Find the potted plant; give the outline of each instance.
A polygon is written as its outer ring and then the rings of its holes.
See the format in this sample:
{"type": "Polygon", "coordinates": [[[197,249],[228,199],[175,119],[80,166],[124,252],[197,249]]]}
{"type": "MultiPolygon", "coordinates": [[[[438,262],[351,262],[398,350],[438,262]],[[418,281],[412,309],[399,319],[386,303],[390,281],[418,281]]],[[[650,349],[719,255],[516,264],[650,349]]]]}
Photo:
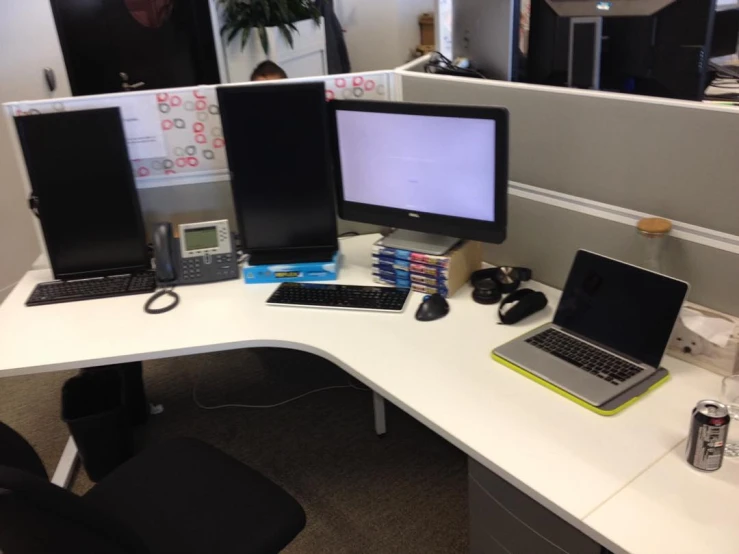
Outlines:
{"type": "Polygon", "coordinates": [[[293,33],[298,32],[296,23],[305,20],[313,20],[318,27],[320,23],[321,14],[312,0],[219,0],[222,8],[223,23],[221,31],[225,38],[227,43],[231,43],[240,34],[241,51],[245,49],[252,33],[255,29],[265,55],[270,56],[270,43],[268,29],[272,27],[276,27],[292,49],[295,45],[293,33]]]}

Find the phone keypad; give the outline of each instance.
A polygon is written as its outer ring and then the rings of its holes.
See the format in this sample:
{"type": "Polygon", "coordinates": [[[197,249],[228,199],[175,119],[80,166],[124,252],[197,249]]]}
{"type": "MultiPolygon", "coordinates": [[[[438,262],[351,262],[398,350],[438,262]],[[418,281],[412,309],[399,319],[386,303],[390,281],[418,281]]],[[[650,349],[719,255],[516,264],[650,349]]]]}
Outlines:
{"type": "Polygon", "coordinates": [[[182,267],[183,273],[182,278],[186,281],[198,280],[202,277],[201,268],[201,258],[193,258],[189,259],[182,259],[182,267]]]}

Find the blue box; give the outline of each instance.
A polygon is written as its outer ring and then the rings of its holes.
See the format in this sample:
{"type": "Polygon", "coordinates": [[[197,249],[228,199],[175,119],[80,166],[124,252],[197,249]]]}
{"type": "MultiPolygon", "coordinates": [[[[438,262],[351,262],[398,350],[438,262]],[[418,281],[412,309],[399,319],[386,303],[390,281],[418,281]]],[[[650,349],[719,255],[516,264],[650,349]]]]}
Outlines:
{"type": "Polygon", "coordinates": [[[317,262],[252,266],[248,265],[243,266],[243,273],[244,281],[248,284],[279,283],[286,282],[329,281],[338,279],[340,254],[338,250],[330,262],[317,262]]]}

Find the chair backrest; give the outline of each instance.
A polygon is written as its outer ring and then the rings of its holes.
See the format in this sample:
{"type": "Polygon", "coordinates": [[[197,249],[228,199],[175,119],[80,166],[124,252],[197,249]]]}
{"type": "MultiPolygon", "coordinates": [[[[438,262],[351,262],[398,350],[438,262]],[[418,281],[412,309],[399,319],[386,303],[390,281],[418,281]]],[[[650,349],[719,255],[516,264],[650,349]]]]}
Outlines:
{"type": "Polygon", "coordinates": [[[13,467],[0,466],[0,551],[4,554],[77,554],[81,553],[120,554],[149,554],[148,550],[138,536],[130,529],[98,509],[87,505],[84,499],[62,488],[52,484],[47,480],[13,467]]]}
{"type": "Polygon", "coordinates": [[[47,475],[41,459],[30,444],[18,433],[8,426],[0,422],[0,465],[12,467],[26,471],[38,477],[46,479],[47,475]]]}

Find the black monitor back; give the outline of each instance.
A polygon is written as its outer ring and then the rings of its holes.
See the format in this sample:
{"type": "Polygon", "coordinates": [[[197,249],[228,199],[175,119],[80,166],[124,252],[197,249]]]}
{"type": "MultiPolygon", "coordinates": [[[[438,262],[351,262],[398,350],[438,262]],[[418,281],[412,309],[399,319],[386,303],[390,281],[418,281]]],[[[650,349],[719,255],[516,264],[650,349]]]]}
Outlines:
{"type": "Polygon", "coordinates": [[[249,254],[252,265],[331,260],[338,248],[335,204],[329,159],[325,88],[323,83],[281,84],[219,87],[218,94],[231,179],[231,185],[243,249],[249,254]]]}
{"type": "Polygon", "coordinates": [[[57,279],[85,278],[141,271],[150,268],[144,225],[118,107],[16,117],[15,121],[53,272],[57,279]]]}

